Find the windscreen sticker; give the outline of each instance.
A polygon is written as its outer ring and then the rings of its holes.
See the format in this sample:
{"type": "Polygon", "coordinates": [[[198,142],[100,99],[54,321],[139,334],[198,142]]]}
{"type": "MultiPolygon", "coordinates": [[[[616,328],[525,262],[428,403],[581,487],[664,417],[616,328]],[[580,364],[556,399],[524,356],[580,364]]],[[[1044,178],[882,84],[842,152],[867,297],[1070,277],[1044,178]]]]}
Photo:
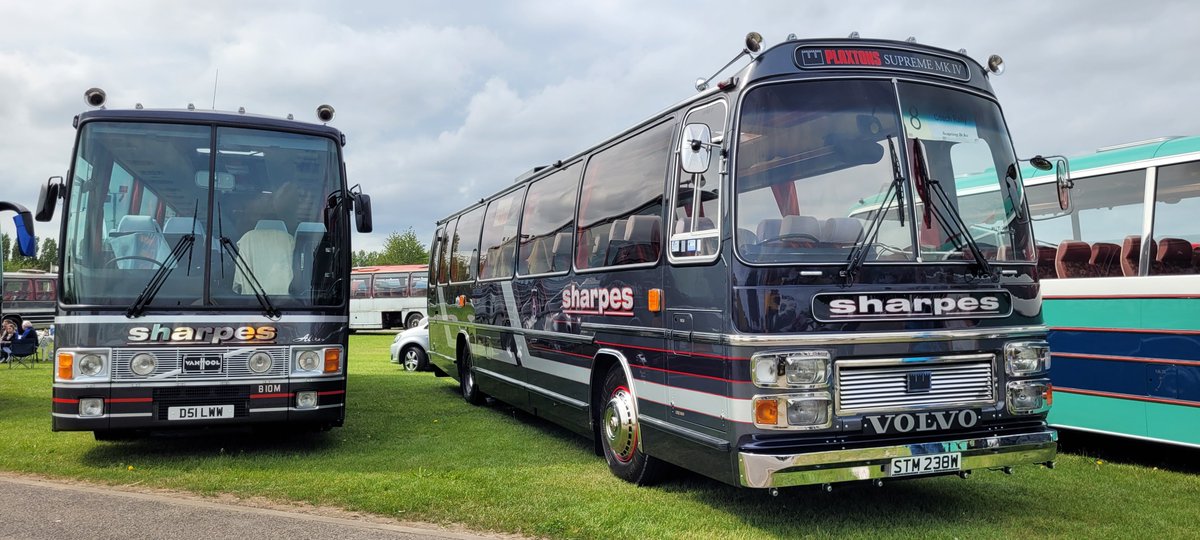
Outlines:
{"type": "Polygon", "coordinates": [[[973,121],[940,112],[922,112],[917,105],[906,105],[903,112],[905,130],[908,138],[918,138],[926,141],[971,142],[979,140],[978,128],[973,121]]]}

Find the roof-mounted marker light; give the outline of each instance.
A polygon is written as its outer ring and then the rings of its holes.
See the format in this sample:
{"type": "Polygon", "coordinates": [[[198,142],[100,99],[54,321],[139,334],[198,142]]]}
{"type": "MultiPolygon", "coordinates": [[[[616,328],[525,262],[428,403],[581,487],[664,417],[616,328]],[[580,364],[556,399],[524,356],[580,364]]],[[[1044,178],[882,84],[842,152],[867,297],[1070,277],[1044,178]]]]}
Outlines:
{"type": "Polygon", "coordinates": [[[960,54],[965,55],[967,54],[967,50],[964,48],[960,48],[957,52],[960,54]]]}
{"type": "Polygon", "coordinates": [[[1005,67],[1004,62],[1001,56],[994,54],[988,58],[987,67],[990,72],[996,75],[1000,75],[1003,74],[1005,67]]]}
{"type": "Polygon", "coordinates": [[[243,107],[239,107],[238,112],[240,114],[245,114],[245,108],[243,107]]]}
{"type": "Polygon", "coordinates": [[[917,41],[915,37],[916,36],[909,36],[905,41],[908,43],[916,43],[917,41]]]}
{"type": "Polygon", "coordinates": [[[187,108],[187,110],[192,111],[196,110],[195,109],[195,105],[192,103],[188,103],[187,108]]]}
{"type": "Polygon", "coordinates": [[[860,34],[856,31],[852,31],[848,36],[849,39],[858,39],[860,38],[860,34]]]}
{"type": "Polygon", "coordinates": [[[786,40],[789,41],[793,41],[797,39],[797,35],[794,33],[789,33],[787,36],[786,40]]]}
{"type": "Polygon", "coordinates": [[[317,109],[316,113],[319,120],[326,123],[332,120],[334,116],[334,108],[327,104],[321,104],[317,109]]]}
{"type": "Polygon", "coordinates": [[[85,91],[85,101],[89,106],[96,107],[101,107],[105,104],[106,98],[106,93],[101,89],[96,86],[85,91]]]}
{"type": "Polygon", "coordinates": [[[139,102],[140,103],[135,103],[135,109],[137,110],[141,110],[143,109],[143,105],[139,102]]]}
{"type": "Polygon", "coordinates": [[[294,117],[292,113],[288,113],[286,118],[289,120],[294,120],[294,117]]]}

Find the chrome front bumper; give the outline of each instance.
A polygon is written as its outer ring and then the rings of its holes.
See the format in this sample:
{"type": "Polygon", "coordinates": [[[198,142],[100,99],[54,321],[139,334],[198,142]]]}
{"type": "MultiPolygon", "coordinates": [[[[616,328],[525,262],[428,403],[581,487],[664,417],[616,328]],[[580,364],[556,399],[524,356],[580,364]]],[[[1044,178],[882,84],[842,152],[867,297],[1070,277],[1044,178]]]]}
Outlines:
{"type": "Polygon", "coordinates": [[[1046,428],[1042,430],[1023,434],[985,437],[926,443],[826,451],[791,455],[770,455],[738,452],[740,483],[743,487],[764,488],[819,484],[887,478],[891,477],[889,468],[892,458],[956,452],[962,453],[961,470],[998,468],[1019,465],[1053,462],[1057,452],[1057,431],[1046,428]]]}

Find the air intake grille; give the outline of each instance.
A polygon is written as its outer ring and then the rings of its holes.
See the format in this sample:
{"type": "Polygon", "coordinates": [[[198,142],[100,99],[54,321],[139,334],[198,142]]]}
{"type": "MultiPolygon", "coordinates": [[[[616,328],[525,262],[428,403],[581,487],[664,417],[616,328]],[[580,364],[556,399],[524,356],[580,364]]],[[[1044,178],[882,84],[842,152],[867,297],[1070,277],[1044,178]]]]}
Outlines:
{"type": "Polygon", "coordinates": [[[994,355],[971,355],[965,356],[924,359],[920,361],[902,360],[854,360],[839,362],[836,368],[838,411],[844,413],[884,410],[899,410],[944,405],[948,407],[991,403],[995,400],[994,355]]]}

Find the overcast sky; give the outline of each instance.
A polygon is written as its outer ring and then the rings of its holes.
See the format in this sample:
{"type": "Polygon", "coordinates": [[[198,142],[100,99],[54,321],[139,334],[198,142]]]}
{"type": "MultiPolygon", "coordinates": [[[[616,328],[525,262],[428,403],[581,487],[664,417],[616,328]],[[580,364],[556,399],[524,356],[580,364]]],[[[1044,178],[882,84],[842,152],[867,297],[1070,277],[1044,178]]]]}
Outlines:
{"type": "MultiPolygon", "coordinates": [[[[313,120],[316,105],[329,102],[338,112],[332,124],[346,132],[349,179],[374,197],[375,234],[355,236],[355,249],[378,249],[387,233],[412,227],[427,244],[437,219],[499,189],[525,170],[575,153],[692,94],[695,78],[711,74],[740,51],[745,33],[759,31],[769,47],[793,32],[801,37],[843,37],[855,30],[868,37],[918,41],[953,50],[964,48],[981,63],[993,52],[1004,56],[1008,71],[992,81],[1006,114],[1018,155],[1089,152],[1101,146],[1167,135],[1197,134],[1200,75],[1195,57],[1200,53],[1200,4],[1193,2],[1018,2],[696,1],[680,2],[551,0],[543,2],[461,1],[162,1],[78,2],[4,1],[0,13],[0,196],[33,208],[46,177],[66,174],[73,140],[72,116],[84,110],[83,90],[96,85],[108,91],[109,107],[213,107],[218,108],[313,120]]],[[[57,221],[39,225],[39,234],[57,234],[57,221]]],[[[11,218],[0,218],[11,235],[11,218]]]]}

